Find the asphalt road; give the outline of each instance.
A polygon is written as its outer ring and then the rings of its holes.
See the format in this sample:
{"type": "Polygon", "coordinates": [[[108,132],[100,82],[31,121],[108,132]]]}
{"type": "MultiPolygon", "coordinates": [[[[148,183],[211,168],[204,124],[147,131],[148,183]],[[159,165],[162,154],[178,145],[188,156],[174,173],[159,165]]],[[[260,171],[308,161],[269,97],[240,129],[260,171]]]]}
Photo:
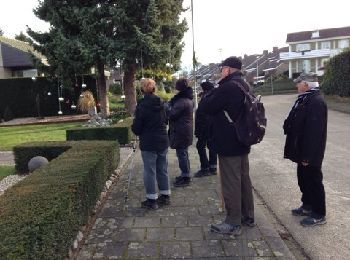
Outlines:
{"type": "Polygon", "coordinates": [[[263,97],[263,101],[265,105],[268,121],[267,133],[263,141],[259,144],[254,146],[250,155],[251,176],[254,187],[261,196],[298,243],[302,246],[308,256],[312,259],[350,259],[350,139],[350,115],[329,110],[328,119],[328,136],[325,157],[323,164],[324,185],[326,191],[327,221],[326,225],[309,228],[302,227],[299,223],[301,217],[291,216],[290,209],[300,206],[300,193],[296,176],[296,165],[288,160],[283,159],[283,150],[285,138],[282,128],[283,123],[297,95],[280,95],[263,97]]]}

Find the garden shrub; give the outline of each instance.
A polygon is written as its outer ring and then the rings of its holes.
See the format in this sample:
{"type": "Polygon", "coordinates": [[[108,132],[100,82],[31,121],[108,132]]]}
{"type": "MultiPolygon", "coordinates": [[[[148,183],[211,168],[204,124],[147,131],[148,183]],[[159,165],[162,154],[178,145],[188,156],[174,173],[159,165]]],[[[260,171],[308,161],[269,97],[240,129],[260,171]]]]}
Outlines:
{"type": "MultiPolygon", "coordinates": [[[[33,147],[36,151],[41,145],[49,152],[48,146],[53,145],[57,147],[69,148],[45,166],[35,171],[25,179],[6,191],[0,198],[0,259],[63,259],[67,258],[69,250],[80,228],[87,223],[88,217],[91,213],[107,180],[119,163],[119,148],[117,142],[101,141],[83,141],[79,142],[35,143],[20,145],[25,148],[33,147]]],[[[25,149],[16,149],[19,153],[25,149]]]]}
{"type": "Polygon", "coordinates": [[[326,64],[325,68],[325,72],[322,83],[321,82],[321,87],[325,93],[325,94],[330,95],[338,95],[342,97],[349,97],[350,95],[350,49],[348,49],[330,59],[328,63],[326,64]]]}
{"type": "Polygon", "coordinates": [[[133,137],[132,131],[131,130],[132,118],[128,118],[113,126],[103,127],[78,128],[66,130],[66,140],[118,140],[119,143],[123,145],[130,143],[133,137]]]}

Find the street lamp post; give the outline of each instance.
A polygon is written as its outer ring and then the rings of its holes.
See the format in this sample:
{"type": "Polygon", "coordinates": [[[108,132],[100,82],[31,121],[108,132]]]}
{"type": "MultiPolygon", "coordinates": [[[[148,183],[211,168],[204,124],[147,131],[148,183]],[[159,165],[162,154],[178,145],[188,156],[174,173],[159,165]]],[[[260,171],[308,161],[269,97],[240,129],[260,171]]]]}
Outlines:
{"type": "Polygon", "coordinates": [[[192,32],[193,50],[193,56],[192,60],[193,64],[193,71],[194,83],[194,87],[195,105],[195,110],[196,110],[198,106],[197,93],[197,86],[196,65],[195,49],[194,34],[194,29],[193,8],[193,0],[191,0],[191,7],[192,25],[192,32]]]}

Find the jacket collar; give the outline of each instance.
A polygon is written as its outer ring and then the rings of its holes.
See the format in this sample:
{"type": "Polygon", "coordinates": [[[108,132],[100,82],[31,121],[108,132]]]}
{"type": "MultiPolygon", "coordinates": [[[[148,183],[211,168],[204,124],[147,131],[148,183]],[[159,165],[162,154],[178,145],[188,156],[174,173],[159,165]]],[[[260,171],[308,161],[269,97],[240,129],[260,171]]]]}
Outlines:
{"type": "Polygon", "coordinates": [[[242,78],[243,75],[241,71],[237,71],[235,72],[230,74],[224,78],[219,81],[218,84],[220,85],[232,80],[237,79],[235,80],[239,79],[243,79],[242,78]]]}

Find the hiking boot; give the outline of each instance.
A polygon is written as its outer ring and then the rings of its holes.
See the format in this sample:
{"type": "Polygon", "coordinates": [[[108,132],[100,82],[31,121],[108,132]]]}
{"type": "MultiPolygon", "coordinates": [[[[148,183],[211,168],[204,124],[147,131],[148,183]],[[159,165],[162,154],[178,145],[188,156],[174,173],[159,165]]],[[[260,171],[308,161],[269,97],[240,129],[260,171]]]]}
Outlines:
{"type": "Polygon", "coordinates": [[[241,226],[239,225],[233,225],[223,222],[219,224],[212,224],[211,227],[211,231],[216,233],[223,234],[233,235],[236,236],[241,235],[241,226]]]}
{"type": "Polygon", "coordinates": [[[182,187],[189,186],[191,181],[191,178],[189,177],[184,177],[180,176],[175,178],[174,186],[177,187],[182,187]]]}
{"type": "Polygon", "coordinates": [[[298,207],[300,208],[292,209],[291,211],[293,216],[310,216],[312,212],[311,209],[307,208],[303,206],[298,207]]]}
{"type": "Polygon", "coordinates": [[[246,217],[242,217],[241,222],[243,226],[252,227],[256,226],[255,221],[254,223],[254,218],[246,217]]]}
{"type": "Polygon", "coordinates": [[[164,206],[169,205],[171,204],[170,200],[170,196],[169,195],[165,195],[161,194],[158,198],[157,202],[160,207],[164,206]]]}
{"type": "Polygon", "coordinates": [[[141,207],[144,208],[150,209],[153,210],[157,210],[159,207],[157,203],[157,200],[149,199],[144,200],[146,201],[141,202],[141,207]]]}
{"type": "Polygon", "coordinates": [[[314,214],[310,215],[312,216],[307,217],[300,221],[300,224],[305,227],[310,227],[318,225],[322,225],[327,223],[325,216],[321,216],[314,214]]]}
{"type": "Polygon", "coordinates": [[[210,172],[209,174],[209,170],[203,169],[200,170],[196,173],[195,173],[194,177],[197,178],[208,176],[209,176],[210,172]]]}
{"type": "Polygon", "coordinates": [[[212,175],[217,175],[217,169],[216,168],[212,168],[210,169],[209,170],[209,174],[212,175]]]}

